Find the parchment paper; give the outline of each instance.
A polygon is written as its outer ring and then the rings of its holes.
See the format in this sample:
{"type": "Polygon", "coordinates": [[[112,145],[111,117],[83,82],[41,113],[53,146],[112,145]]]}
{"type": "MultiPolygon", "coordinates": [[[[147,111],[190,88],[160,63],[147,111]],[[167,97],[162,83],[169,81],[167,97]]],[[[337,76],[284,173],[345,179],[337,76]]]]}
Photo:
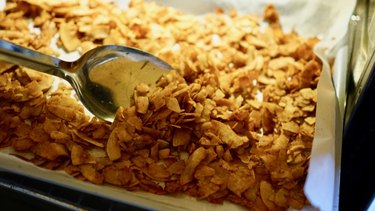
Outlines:
{"type": "MultiPolygon", "coordinates": [[[[305,187],[305,192],[313,206],[321,210],[337,210],[337,203],[339,164],[339,160],[341,153],[340,147],[341,139],[342,123],[338,108],[337,101],[328,63],[328,56],[337,54],[338,46],[345,37],[349,18],[356,2],[349,0],[317,0],[313,1],[303,0],[260,0],[256,1],[242,0],[203,0],[195,1],[155,0],[160,4],[172,6],[192,14],[202,15],[212,11],[216,7],[221,7],[225,9],[236,9],[241,13],[248,13],[262,15],[264,7],[267,3],[273,3],[279,11],[284,31],[296,30],[301,36],[318,36],[322,41],[317,45],[316,52],[323,61],[323,69],[318,87],[318,97],[316,129],[309,169],[305,187]]],[[[2,149],[0,155],[0,168],[26,175],[32,177],[86,192],[151,209],[168,210],[243,210],[244,208],[228,203],[221,205],[216,205],[203,201],[198,201],[188,196],[162,196],[140,192],[128,192],[119,188],[107,186],[99,186],[77,180],[61,172],[52,172],[38,167],[9,155],[11,149],[2,149]]],[[[126,9],[127,0],[117,0],[116,2],[121,9],[126,9]]],[[[346,64],[345,56],[336,57],[336,63],[346,64]]],[[[335,68],[335,71],[347,71],[342,66],[335,68]]],[[[0,0],[0,7],[4,4],[5,0],[0,0]]]]}

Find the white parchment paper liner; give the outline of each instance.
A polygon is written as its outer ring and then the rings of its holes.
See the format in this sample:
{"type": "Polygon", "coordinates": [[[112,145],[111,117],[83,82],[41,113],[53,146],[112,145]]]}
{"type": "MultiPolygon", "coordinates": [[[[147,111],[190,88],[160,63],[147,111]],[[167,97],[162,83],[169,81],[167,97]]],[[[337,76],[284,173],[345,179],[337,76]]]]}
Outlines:
{"type": "MultiPolygon", "coordinates": [[[[175,7],[189,13],[200,15],[210,12],[216,7],[221,7],[225,9],[236,9],[241,13],[257,14],[261,16],[265,5],[271,3],[275,5],[281,16],[281,20],[284,31],[296,30],[299,34],[306,37],[317,36],[322,40],[316,47],[316,52],[323,61],[323,68],[318,86],[318,97],[316,129],[309,169],[305,187],[305,192],[313,206],[321,210],[335,210],[337,206],[339,163],[341,150],[334,146],[341,141],[341,120],[337,107],[337,101],[328,63],[328,55],[337,55],[333,51],[346,35],[349,18],[356,2],[349,0],[334,0],[330,1],[322,0],[309,1],[305,0],[274,0],[270,1],[264,0],[253,1],[243,0],[206,0],[194,1],[156,0],[161,4],[175,7]]],[[[217,205],[202,201],[186,196],[163,196],[142,192],[129,192],[120,188],[109,186],[99,186],[75,179],[64,173],[42,169],[8,154],[12,149],[0,149],[0,168],[82,191],[151,209],[166,210],[241,210],[245,209],[229,202],[222,205],[217,205]]],[[[127,0],[117,0],[116,2],[121,9],[126,9],[127,0]]],[[[345,56],[336,57],[336,63],[346,64],[345,56]]],[[[345,71],[345,68],[335,68],[335,71],[345,71]]],[[[5,0],[0,0],[0,6],[4,5],[5,0]]]]}

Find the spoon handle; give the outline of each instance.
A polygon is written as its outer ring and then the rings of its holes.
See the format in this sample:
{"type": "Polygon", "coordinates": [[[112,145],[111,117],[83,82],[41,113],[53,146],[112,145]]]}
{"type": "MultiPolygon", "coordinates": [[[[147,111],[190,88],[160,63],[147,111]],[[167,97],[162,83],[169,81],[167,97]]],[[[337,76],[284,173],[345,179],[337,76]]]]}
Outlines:
{"type": "Polygon", "coordinates": [[[23,66],[36,70],[49,74],[64,78],[66,78],[66,75],[69,74],[64,67],[68,67],[68,62],[63,61],[59,59],[36,51],[14,44],[0,39],[0,60],[10,63],[18,65],[23,66]]]}

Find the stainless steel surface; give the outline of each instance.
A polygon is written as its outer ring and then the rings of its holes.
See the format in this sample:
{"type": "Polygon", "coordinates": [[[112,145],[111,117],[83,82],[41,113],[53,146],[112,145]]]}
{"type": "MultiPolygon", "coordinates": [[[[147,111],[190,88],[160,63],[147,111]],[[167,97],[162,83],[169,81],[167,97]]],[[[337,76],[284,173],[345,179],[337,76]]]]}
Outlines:
{"type": "Polygon", "coordinates": [[[375,183],[372,175],[375,158],[373,151],[375,145],[374,141],[375,133],[373,121],[375,115],[371,112],[375,105],[375,97],[374,99],[375,88],[375,0],[359,0],[350,21],[349,34],[349,55],[347,90],[347,99],[345,115],[345,120],[342,149],[340,193],[340,210],[373,210],[373,206],[375,198],[375,183]]]}
{"type": "Polygon", "coordinates": [[[128,106],[131,102],[131,98],[135,86],[142,82],[152,86],[159,79],[162,74],[171,69],[169,65],[152,55],[137,49],[120,46],[103,46],[90,50],[77,60],[73,62],[67,62],[51,56],[19,46],[0,39],[0,60],[27,67],[62,78],[69,82],[73,87],[84,106],[94,115],[104,120],[112,122],[119,106],[128,106]]]}
{"type": "MultiPolygon", "coordinates": [[[[375,44],[375,37],[373,33],[375,32],[375,0],[359,0],[349,23],[349,45],[348,54],[349,60],[348,69],[349,71],[347,85],[347,96],[348,94],[346,105],[346,116],[350,114],[355,104],[356,104],[364,86],[368,79],[368,75],[374,62],[375,44]]],[[[345,122],[346,124],[349,118],[345,118],[345,122]]]]}

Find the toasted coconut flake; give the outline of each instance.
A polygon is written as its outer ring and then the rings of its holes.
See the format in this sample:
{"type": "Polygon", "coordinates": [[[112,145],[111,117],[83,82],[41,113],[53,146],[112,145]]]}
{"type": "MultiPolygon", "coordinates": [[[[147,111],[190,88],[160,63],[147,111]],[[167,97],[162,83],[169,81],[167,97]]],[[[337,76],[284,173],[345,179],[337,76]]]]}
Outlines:
{"type": "Polygon", "coordinates": [[[113,161],[119,159],[121,156],[121,150],[120,145],[117,138],[117,135],[114,131],[110,136],[107,143],[106,147],[106,151],[109,158],[109,159],[113,161]]]}
{"type": "Polygon", "coordinates": [[[298,124],[297,124],[294,122],[286,122],[288,123],[284,123],[282,127],[283,130],[286,131],[294,133],[298,133],[299,132],[299,128],[298,124]]]}
{"type": "Polygon", "coordinates": [[[118,109],[115,122],[111,124],[87,116],[83,108],[72,95],[72,88],[61,83],[55,91],[50,89],[55,78],[26,68],[0,62],[0,147],[11,147],[33,164],[50,169],[63,169],[72,176],[98,184],[107,183],[131,190],[143,190],[159,194],[172,193],[183,193],[215,203],[222,203],[226,200],[256,210],[283,210],[289,208],[300,209],[307,204],[303,189],[314,133],[317,93],[316,89],[322,65],[313,51],[317,38],[302,39],[296,32],[283,33],[280,18],[273,5],[266,6],[264,11],[265,29],[260,29],[261,18],[220,9],[203,17],[184,14],[172,8],[136,0],[130,2],[127,9],[122,11],[113,4],[103,1],[48,1],[28,0],[24,1],[7,2],[0,25],[0,38],[54,56],[60,55],[49,46],[58,35],[57,44],[69,52],[76,51],[83,53],[97,46],[106,45],[123,45],[142,49],[160,57],[172,66],[174,70],[162,76],[155,85],[138,84],[134,93],[134,105],[118,109]],[[29,28],[30,21],[41,31],[29,28]]]}
{"type": "Polygon", "coordinates": [[[187,129],[176,129],[173,136],[173,146],[180,146],[187,145],[189,143],[191,135],[191,131],[190,131],[187,129]]]}
{"type": "Polygon", "coordinates": [[[275,205],[273,201],[274,201],[275,195],[275,193],[273,189],[271,184],[266,181],[261,181],[260,184],[260,194],[263,202],[270,210],[275,209],[275,205]]]}
{"type": "Polygon", "coordinates": [[[180,113],[181,111],[181,109],[179,105],[178,101],[175,97],[171,97],[167,99],[167,103],[166,104],[168,109],[169,109],[177,113],[180,113]]]}
{"type": "Polygon", "coordinates": [[[86,179],[95,184],[102,184],[104,180],[104,176],[97,171],[97,170],[93,165],[89,164],[84,164],[79,167],[81,172],[85,179],[86,179]]]}
{"type": "Polygon", "coordinates": [[[88,159],[89,154],[80,146],[75,144],[75,145],[72,146],[71,152],[71,156],[72,164],[75,165],[80,165],[86,162],[87,157],[88,159]]]}
{"type": "Polygon", "coordinates": [[[239,167],[235,172],[231,173],[229,177],[228,178],[228,189],[235,193],[237,196],[241,197],[242,193],[255,184],[255,176],[253,171],[244,167],[239,167]]]}
{"type": "Polygon", "coordinates": [[[76,35],[77,31],[77,27],[75,26],[73,22],[63,23],[65,22],[61,23],[59,31],[60,37],[62,41],[63,45],[66,50],[70,52],[76,50],[80,43],[80,41],[77,37],[76,35]]]}
{"type": "Polygon", "coordinates": [[[230,127],[229,125],[225,124],[215,120],[212,121],[213,126],[217,131],[218,137],[222,142],[226,144],[231,148],[236,148],[248,142],[250,140],[245,136],[240,136],[235,133],[230,127]]]}
{"type": "Polygon", "coordinates": [[[109,166],[103,169],[103,171],[104,181],[108,182],[108,183],[121,186],[125,186],[130,183],[131,180],[133,175],[132,174],[129,168],[125,167],[119,168],[114,167],[116,166],[109,166]]]}
{"type": "Polygon", "coordinates": [[[193,176],[197,166],[199,165],[202,160],[206,158],[207,154],[207,151],[202,147],[201,147],[197,149],[191,154],[186,163],[186,166],[184,170],[181,175],[180,180],[180,184],[183,185],[184,185],[190,182],[193,178],[193,176]]]}
{"type": "Polygon", "coordinates": [[[149,102],[148,97],[142,96],[140,96],[136,98],[136,100],[137,112],[140,113],[145,114],[148,110],[149,102]]]}
{"type": "Polygon", "coordinates": [[[73,133],[82,140],[94,145],[98,147],[99,147],[103,148],[104,146],[104,144],[99,142],[92,138],[91,138],[88,136],[84,134],[83,133],[76,130],[73,130],[73,133]]]}
{"type": "Polygon", "coordinates": [[[58,158],[59,157],[65,157],[69,155],[67,150],[65,146],[61,144],[55,143],[48,143],[42,142],[44,143],[38,143],[33,149],[35,153],[36,154],[40,156],[49,160],[54,160],[58,158]]]}

